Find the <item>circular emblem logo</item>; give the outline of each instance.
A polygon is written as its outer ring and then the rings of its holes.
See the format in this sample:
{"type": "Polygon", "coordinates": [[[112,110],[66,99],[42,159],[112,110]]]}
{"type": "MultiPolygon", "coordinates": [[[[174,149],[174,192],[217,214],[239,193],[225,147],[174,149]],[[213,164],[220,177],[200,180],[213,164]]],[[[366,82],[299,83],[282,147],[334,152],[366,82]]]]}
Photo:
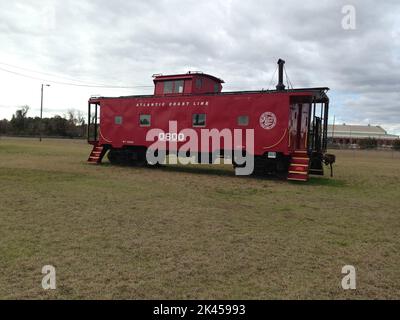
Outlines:
{"type": "Polygon", "coordinates": [[[275,126],[277,122],[277,119],[275,114],[271,112],[263,112],[265,113],[261,114],[259,122],[261,127],[267,130],[273,129],[275,126]]]}

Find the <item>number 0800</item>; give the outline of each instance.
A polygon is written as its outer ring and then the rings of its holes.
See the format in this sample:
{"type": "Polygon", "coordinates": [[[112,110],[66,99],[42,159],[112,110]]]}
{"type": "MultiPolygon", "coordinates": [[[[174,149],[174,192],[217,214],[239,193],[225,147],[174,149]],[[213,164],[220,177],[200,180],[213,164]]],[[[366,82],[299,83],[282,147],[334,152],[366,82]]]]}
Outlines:
{"type": "Polygon", "coordinates": [[[185,141],[185,135],[182,133],[159,133],[158,137],[159,141],[177,141],[181,142],[185,141]]]}

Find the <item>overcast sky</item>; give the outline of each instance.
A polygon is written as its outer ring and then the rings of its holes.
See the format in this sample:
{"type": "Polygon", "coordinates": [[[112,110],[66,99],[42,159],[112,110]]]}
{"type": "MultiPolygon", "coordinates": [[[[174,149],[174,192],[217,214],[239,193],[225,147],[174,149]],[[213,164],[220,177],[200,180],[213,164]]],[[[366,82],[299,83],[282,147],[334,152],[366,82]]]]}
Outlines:
{"type": "Polygon", "coordinates": [[[326,86],[331,88],[331,123],[335,114],[337,123],[345,123],[381,125],[391,133],[400,134],[400,6],[399,0],[371,1],[347,1],[329,0],[301,1],[187,0],[146,0],[142,1],[110,0],[87,1],[83,0],[0,0],[0,118],[10,118],[19,105],[30,105],[30,116],[40,115],[40,85],[46,81],[52,85],[45,89],[45,115],[64,114],[69,108],[86,112],[88,98],[92,95],[113,96],[152,93],[152,75],[156,73],[166,74],[199,70],[212,74],[225,80],[224,91],[268,88],[278,59],[285,58],[287,72],[294,87],[326,86]],[[341,12],[344,5],[353,5],[356,11],[356,29],[344,29],[341,23],[346,14],[341,12]],[[128,89],[112,89],[69,86],[55,83],[48,80],[78,84],[136,87],[128,89]]]}

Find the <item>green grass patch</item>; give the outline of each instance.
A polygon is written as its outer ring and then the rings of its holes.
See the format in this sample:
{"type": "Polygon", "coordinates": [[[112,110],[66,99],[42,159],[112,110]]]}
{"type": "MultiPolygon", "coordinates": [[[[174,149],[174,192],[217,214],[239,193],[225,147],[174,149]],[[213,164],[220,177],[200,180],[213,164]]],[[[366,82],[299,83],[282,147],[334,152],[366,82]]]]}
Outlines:
{"type": "Polygon", "coordinates": [[[235,176],[232,167],[225,165],[164,166],[154,169],[123,167],[109,165],[95,166],[85,163],[91,148],[83,141],[53,140],[5,139],[0,139],[0,298],[57,299],[102,299],[109,298],[132,299],[282,299],[347,299],[400,298],[399,216],[400,198],[400,159],[389,153],[336,151],[335,177],[312,177],[308,183],[294,183],[285,181],[235,176]],[[355,265],[357,272],[357,290],[352,292],[343,291],[340,286],[342,267],[345,263],[355,265]],[[46,293],[41,287],[41,267],[46,264],[56,265],[58,289],[46,293]]]}

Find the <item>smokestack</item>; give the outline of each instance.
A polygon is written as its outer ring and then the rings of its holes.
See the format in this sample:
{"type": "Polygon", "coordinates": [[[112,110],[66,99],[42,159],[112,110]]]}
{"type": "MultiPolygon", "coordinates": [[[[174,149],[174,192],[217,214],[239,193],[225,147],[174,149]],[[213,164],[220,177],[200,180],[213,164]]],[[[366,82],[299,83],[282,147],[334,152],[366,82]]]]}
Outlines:
{"type": "Polygon", "coordinates": [[[279,76],[277,87],[276,85],[276,90],[281,91],[285,90],[285,86],[283,82],[283,70],[285,62],[284,60],[280,59],[279,59],[277,63],[278,63],[279,69],[279,76]]]}

